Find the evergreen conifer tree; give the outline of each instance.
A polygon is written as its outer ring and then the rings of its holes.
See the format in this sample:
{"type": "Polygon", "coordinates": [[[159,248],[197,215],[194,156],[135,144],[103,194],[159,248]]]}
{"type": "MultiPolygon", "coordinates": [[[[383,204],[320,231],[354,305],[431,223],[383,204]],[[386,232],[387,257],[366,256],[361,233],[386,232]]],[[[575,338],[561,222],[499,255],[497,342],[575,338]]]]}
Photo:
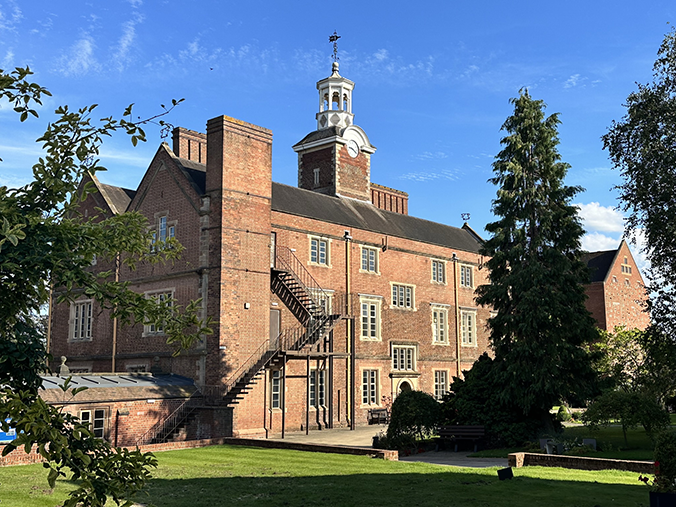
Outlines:
{"type": "Polygon", "coordinates": [[[585,297],[583,285],[588,279],[587,267],[581,260],[580,239],[584,232],[571,199],[582,189],[564,185],[563,181],[569,167],[557,152],[559,119],[557,113],[545,118],[543,101],[532,99],[526,89],[513,99],[514,111],[501,128],[508,133],[501,141],[503,148],[492,165],[495,175],[490,181],[500,187],[492,209],[498,220],[486,226],[492,236],[483,246],[482,255],[490,257],[487,262],[490,284],[479,287],[477,303],[492,307],[497,313],[489,322],[491,343],[495,354],[494,381],[506,406],[517,408],[530,418],[537,418],[550,427],[549,409],[561,400],[572,400],[592,394],[595,377],[588,354],[582,346],[596,337],[593,320],[584,305],[585,297]]]}

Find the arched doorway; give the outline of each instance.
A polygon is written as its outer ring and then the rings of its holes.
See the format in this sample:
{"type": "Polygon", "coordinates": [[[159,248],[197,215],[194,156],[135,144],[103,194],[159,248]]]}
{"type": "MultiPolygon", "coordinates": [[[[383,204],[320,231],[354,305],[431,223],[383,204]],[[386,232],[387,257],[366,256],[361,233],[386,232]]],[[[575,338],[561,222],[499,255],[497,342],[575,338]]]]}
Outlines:
{"type": "Polygon", "coordinates": [[[399,392],[411,391],[412,388],[411,387],[410,383],[407,381],[402,381],[399,385],[399,392]]]}

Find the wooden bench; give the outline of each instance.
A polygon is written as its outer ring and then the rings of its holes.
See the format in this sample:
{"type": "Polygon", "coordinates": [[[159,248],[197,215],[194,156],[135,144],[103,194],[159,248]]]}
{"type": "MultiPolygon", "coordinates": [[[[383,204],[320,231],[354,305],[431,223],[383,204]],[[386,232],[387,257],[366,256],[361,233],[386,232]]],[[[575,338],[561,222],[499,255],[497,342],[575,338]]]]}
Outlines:
{"type": "Polygon", "coordinates": [[[443,426],[438,429],[439,440],[443,441],[448,440],[455,442],[455,450],[457,453],[458,447],[458,442],[466,440],[474,442],[474,452],[477,452],[479,443],[482,441],[485,435],[485,431],[484,426],[470,426],[455,425],[451,426],[443,426]]]}
{"type": "Polygon", "coordinates": [[[389,415],[388,410],[384,408],[378,409],[368,409],[368,425],[377,424],[389,424],[389,415]]]}

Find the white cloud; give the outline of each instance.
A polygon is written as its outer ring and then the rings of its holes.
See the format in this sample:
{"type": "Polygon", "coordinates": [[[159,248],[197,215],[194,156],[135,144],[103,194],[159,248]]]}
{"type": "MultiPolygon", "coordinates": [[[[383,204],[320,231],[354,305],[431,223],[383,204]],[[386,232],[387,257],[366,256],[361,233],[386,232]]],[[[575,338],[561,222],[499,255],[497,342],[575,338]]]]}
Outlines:
{"type": "Polygon", "coordinates": [[[14,67],[14,53],[12,50],[8,50],[3,58],[1,63],[0,64],[4,69],[8,69],[14,67]]]}
{"type": "Polygon", "coordinates": [[[440,171],[419,171],[406,173],[398,177],[400,179],[423,182],[428,181],[432,181],[441,179],[454,180],[458,179],[457,170],[442,170],[440,171]]]}
{"type": "Polygon", "coordinates": [[[117,66],[118,70],[123,71],[129,60],[129,55],[130,51],[133,47],[136,37],[136,25],[143,21],[143,16],[137,15],[132,19],[123,24],[121,35],[114,53],[113,59],[117,66]]]}
{"type": "Polygon", "coordinates": [[[387,60],[389,55],[387,50],[385,49],[380,49],[374,53],[373,57],[378,61],[382,61],[387,60]]]}
{"type": "Polygon", "coordinates": [[[591,232],[593,233],[588,233],[583,236],[581,241],[583,250],[590,252],[610,250],[617,249],[621,240],[617,237],[613,237],[597,232],[591,232]]]}
{"type": "Polygon", "coordinates": [[[448,155],[445,153],[440,151],[434,152],[425,151],[425,152],[413,156],[413,158],[420,160],[435,160],[448,158],[448,155]]]}
{"type": "Polygon", "coordinates": [[[73,75],[80,75],[85,74],[91,70],[97,70],[99,65],[94,55],[95,44],[94,39],[87,35],[76,42],[70,49],[68,53],[63,55],[58,61],[59,71],[68,76],[73,75]]]}
{"type": "Polygon", "coordinates": [[[7,13],[0,10],[0,30],[9,30],[11,31],[16,30],[17,26],[23,17],[21,10],[16,2],[9,2],[10,6],[7,13]]]}
{"type": "Polygon", "coordinates": [[[577,85],[580,80],[580,74],[574,74],[569,77],[564,84],[564,88],[569,88],[577,86],[577,85]]]}
{"type": "Polygon", "coordinates": [[[622,214],[614,208],[609,206],[602,206],[597,202],[592,202],[588,204],[579,203],[575,205],[580,209],[579,213],[582,219],[585,230],[589,231],[624,232],[624,218],[622,214]]]}

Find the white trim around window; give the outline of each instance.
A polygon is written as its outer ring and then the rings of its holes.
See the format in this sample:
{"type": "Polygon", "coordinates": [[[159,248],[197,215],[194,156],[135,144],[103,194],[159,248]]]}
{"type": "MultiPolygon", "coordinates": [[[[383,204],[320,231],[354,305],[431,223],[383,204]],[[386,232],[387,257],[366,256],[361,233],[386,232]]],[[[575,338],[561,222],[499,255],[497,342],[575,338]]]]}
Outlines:
{"type": "Polygon", "coordinates": [[[106,409],[94,409],[90,410],[80,410],[80,419],[83,424],[89,425],[90,429],[94,435],[94,437],[102,439],[105,437],[106,429],[106,409]]]}
{"type": "Polygon", "coordinates": [[[412,285],[395,282],[390,282],[391,288],[391,308],[395,309],[416,310],[415,301],[415,285],[412,285]]]}
{"type": "Polygon", "coordinates": [[[448,391],[449,389],[449,374],[448,370],[434,370],[434,396],[439,402],[448,391]]]}
{"type": "Polygon", "coordinates": [[[360,296],[360,339],[364,341],[381,341],[381,310],[382,298],[375,296],[360,296]]]}
{"type": "Polygon", "coordinates": [[[308,235],[309,247],[309,264],[315,266],[331,267],[331,257],[330,252],[331,240],[323,237],[308,235]]]}
{"type": "Polygon", "coordinates": [[[449,334],[449,328],[448,311],[449,305],[431,304],[431,315],[432,323],[431,321],[432,333],[432,343],[436,345],[450,345],[449,334]]]}
{"type": "Polygon", "coordinates": [[[477,313],[476,310],[460,310],[461,326],[461,335],[462,339],[461,344],[466,347],[477,347],[477,330],[476,317],[477,313]]]}
{"type": "MultiPolygon", "coordinates": [[[[165,289],[162,289],[144,292],[145,298],[156,298],[161,301],[169,301],[169,305],[173,307],[175,288],[169,288],[165,289]]],[[[164,334],[164,323],[146,323],[144,326],[143,336],[151,335],[157,335],[164,334]]]]}
{"type": "Polygon", "coordinates": [[[380,405],[380,397],[379,399],[380,387],[379,382],[380,374],[379,370],[375,368],[362,369],[361,395],[362,393],[362,405],[375,406],[380,405]]]}
{"type": "Polygon", "coordinates": [[[469,288],[473,288],[474,286],[473,266],[470,265],[460,264],[459,269],[460,272],[459,277],[460,278],[459,283],[460,287],[469,288]]]}
{"type": "Polygon", "coordinates": [[[417,347],[414,345],[392,345],[392,370],[400,372],[416,372],[417,347]]]}
{"type": "Polygon", "coordinates": [[[362,245],[361,248],[360,271],[362,273],[376,274],[380,275],[379,268],[379,249],[375,247],[368,246],[362,245]]]}
{"type": "Polygon", "coordinates": [[[446,261],[435,259],[431,260],[431,282],[434,284],[446,285],[446,261]]]}
{"type": "Polygon", "coordinates": [[[69,331],[69,341],[92,341],[93,313],[93,300],[87,299],[85,300],[79,300],[72,302],[70,308],[69,331]]]}

